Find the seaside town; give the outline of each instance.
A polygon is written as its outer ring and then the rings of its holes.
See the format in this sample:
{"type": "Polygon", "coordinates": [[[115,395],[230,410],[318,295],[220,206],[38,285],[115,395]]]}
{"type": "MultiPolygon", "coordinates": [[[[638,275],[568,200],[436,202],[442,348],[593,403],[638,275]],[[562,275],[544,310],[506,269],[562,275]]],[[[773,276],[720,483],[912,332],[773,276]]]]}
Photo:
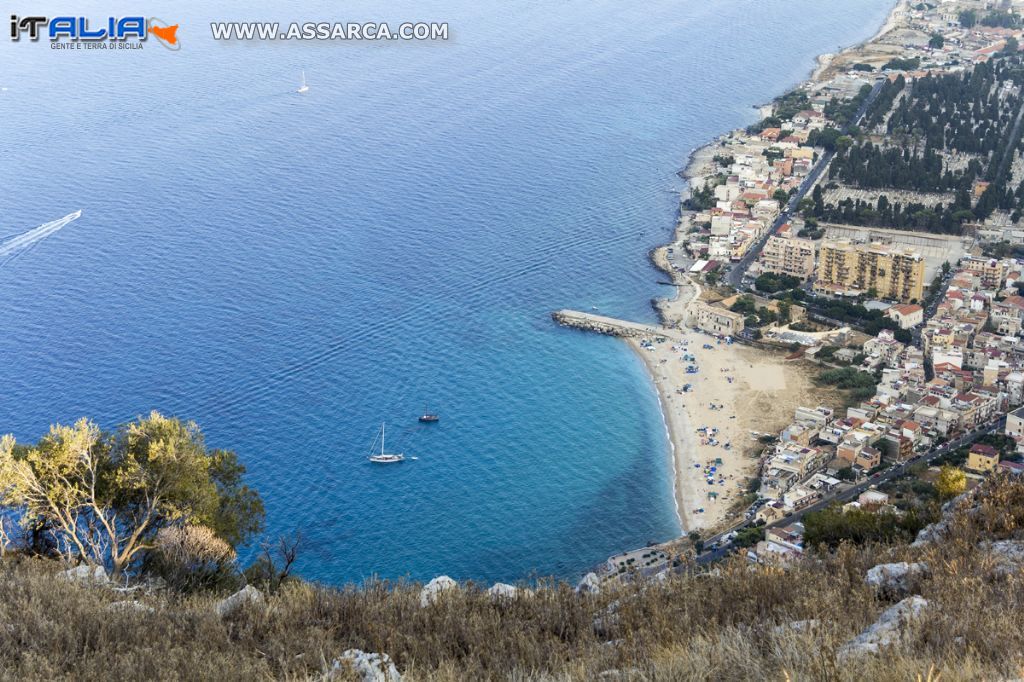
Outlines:
{"type": "MultiPolygon", "coordinates": [[[[561,310],[554,318],[565,325],[626,337],[644,359],[658,389],[675,457],[677,505],[690,556],[702,563],[741,550],[753,561],[785,561],[803,554],[807,522],[828,513],[910,515],[939,488],[970,489],[991,474],[1024,474],[1024,157],[1022,153],[1024,2],[957,1],[901,2],[874,39],[836,55],[823,55],[811,79],[759,109],[760,122],[731,132],[694,152],[683,175],[689,183],[673,242],[652,252],[652,262],[671,276],[678,295],[656,302],[662,325],[637,325],[585,313],[561,310]]],[[[615,555],[597,570],[603,577],[658,572],[678,560],[678,541],[615,555]]]]}

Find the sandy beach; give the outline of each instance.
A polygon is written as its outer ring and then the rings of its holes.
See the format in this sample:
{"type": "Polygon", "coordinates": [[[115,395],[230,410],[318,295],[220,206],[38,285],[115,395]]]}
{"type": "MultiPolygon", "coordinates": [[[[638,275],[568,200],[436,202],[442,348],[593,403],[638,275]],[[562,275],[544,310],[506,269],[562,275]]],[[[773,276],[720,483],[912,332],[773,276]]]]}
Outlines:
{"type": "Polygon", "coordinates": [[[716,339],[712,336],[673,323],[684,318],[686,306],[700,294],[700,287],[683,277],[677,298],[661,302],[660,310],[668,325],[659,329],[665,341],[657,342],[655,337],[626,339],[644,362],[658,392],[672,449],[675,472],[675,498],[681,524],[686,531],[720,528],[748,488],[750,478],[757,475],[757,459],[762,447],[754,433],[776,433],[789,422],[796,406],[813,398],[816,389],[806,368],[785,360],[783,353],[773,353],[716,339]],[[696,373],[687,373],[687,367],[696,367],[696,373]]]}
{"type": "MultiPolygon", "coordinates": [[[[720,528],[727,524],[740,498],[747,492],[751,477],[757,475],[758,456],[763,447],[757,440],[760,434],[775,435],[788,424],[798,405],[816,406],[828,394],[813,383],[811,366],[785,360],[782,352],[774,353],[736,344],[729,344],[685,326],[687,305],[701,296],[701,287],[669,266],[664,247],[652,251],[652,262],[679,282],[677,297],[656,302],[664,325],[665,341],[660,343],[628,338],[629,345],[642,357],[657,389],[673,453],[676,503],[682,527],[687,531],[720,528]],[[687,373],[688,365],[698,368],[695,374],[687,373]]],[[[810,80],[821,79],[834,67],[902,25],[907,0],[898,0],[873,38],[834,54],[820,54],[810,80]]],[[[681,175],[690,185],[701,184],[714,170],[712,159],[718,148],[718,138],[692,152],[681,175]]],[[[682,216],[676,231],[685,223],[682,216]]]]}
{"type": "MultiPolygon", "coordinates": [[[[816,367],[802,360],[786,360],[788,353],[727,342],[686,326],[689,305],[704,296],[700,285],[674,267],[667,257],[669,244],[652,250],[650,257],[653,264],[671,277],[678,290],[675,297],[654,302],[662,323],[654,327],[574,311],[560,311],[554,315],[561,324],[623,337],[645,363],[658,394],[675,468],[674,493],[680,523],[685,532],[720,530],[739,520],[743,497],[750,491],[763,447],[760,436],[775,436],[790,423],[797,406],[814,407],[835,402],[834,392],[814,385],[816,367]]],[[[904,23],[906,0],[898,0],[874,38],[835,54],[821,54],[810,80],[819,79],[904,23]]],[[[687,198],[690,187],[702,185],[706,177],[718,171],[713,159],[721,143],[721,136],[692,151],[680,176],[688,182],[680,200],[687,198]]],[[[684,210],[677,224],[673,243],[688,226],[684,210]]]]}

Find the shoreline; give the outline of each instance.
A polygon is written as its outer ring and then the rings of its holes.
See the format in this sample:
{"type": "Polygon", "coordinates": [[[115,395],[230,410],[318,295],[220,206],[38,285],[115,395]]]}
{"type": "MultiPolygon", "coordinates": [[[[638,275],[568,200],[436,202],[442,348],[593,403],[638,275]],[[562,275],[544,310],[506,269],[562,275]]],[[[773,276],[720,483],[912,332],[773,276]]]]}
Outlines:
{"type": "MultiPolygon", "coordinates": [[[[682,492],[680,488],[682,456],[676,444],[676,436],[670,423],[667,406],[650,367],[640,355],[641,362],[651,382],[651,387],[657,399],[666,436],[669,446],[672,469],[672,481],[673,499],[677,520],[682,534],[686,533],[689,522],[684,518],[682,492]]],[[[629,343],[630,347],[640,356],[639,348],[634,347],[634,343],[629,343]]]]}
{"type": "MultiPolygon", "coordinates": [[[[673,470],[673,497],[681,529],[684,535],[698,527],[720,527],[726,519],[723,513],[713,524],[699,524],[688,508],[700,503],[692,486],[687,484],[689,471],[700,465],[698,448],[691,441],[692,415],[688,409],[672,409],[672,396],[664,379],[658,380],[657,367],[651,363],[651,353],[642,349],[636,339],[627,339],[627,344],[642,360],[655,390],[667,434],[673,470]]],[[[687,212],[682,204],[692,191],[696,179],[707,176],[701,170],[707,166],[722,138],[731,134],[730,130],[715,136],[706,143],[693,149],[688,156],[684,167],[677,174],[685,183],[679,193],[680,207],[672,233],[672,242],[655,246],[650,252],[650,259],[658,269],[669,274],[677,284],[676,294],[670,298],[659,298],[654,306],[664,326],[671,327],[671,320],[666,319],[666,310],[683,313],[681,319],[685,320],[689,301],[682,301],[682,286],[676,272],[666,263],[659,262],[659,255],[678,238],[678,231],[687,212]]],[[[898,27],[900,14],[907,5],[907,0],[897,0],[887,14],[882,24],[871,37],[834,53],[823,53],[817,56],[807,78],[786,89],[821,80],[835,60],[843,54],[861,49],[883,37],[898,27]]],[[[700,287],[683,275],[684,280],[697,289],[691,300],[700,298],[700,287]]],[[[748,472],[754,466],[752,461],[749,467],[740,467],[740,473],[748,472]]],[[[684,331],[695,334],[700,332],[684,331]]]]}

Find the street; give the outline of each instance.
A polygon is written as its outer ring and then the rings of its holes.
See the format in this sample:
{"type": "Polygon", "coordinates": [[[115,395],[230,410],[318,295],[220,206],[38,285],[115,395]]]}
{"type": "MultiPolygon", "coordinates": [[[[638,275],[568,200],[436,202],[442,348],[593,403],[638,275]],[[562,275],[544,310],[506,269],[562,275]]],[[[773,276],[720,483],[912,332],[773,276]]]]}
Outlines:
{"type": "MultiPolygon", "coordinates": [[[[834,151],[826,151],[819,159],[767,232],[758,242],[751,247],[743,257],[732,266],[726,277],[726,281],[735,289],[740,290],[744,289],[743,280],[749,267],[759,255],[770,237],[774,235],[783,224],[789,222],[791,213],[795,211],[801,201],[814,185],[834,156],[834,151]]],[[[839,129],[844,133],[849,130],[850,126],[860,122],[868,108],[878,95],[884,81],[880,80],[875,83],[870,93],[864,100],[850,123],[839,129]]]]}
{"type": "MultiPolygon", "coordinates": [[[[947,453],[974,442],[982,436],[1002,430],[1005,424],[1005,414],[1000,416],[953,440],[943,444],[926,453],[917,455],[904,462],[867,478],[863,481],[827,497],[776,522],[764,525],[765,529],[788,525],[800,521],[806,514],[824,509],[835,502],[844,503],[852,500],[871,487],[879,485],[903,476],[908,468],[922,462],[928,464],[947,453]]],[[[732,547],[724,546],[699,555],[697,562],[701,564],[713,563],[732,552],[732,547]]],[[[729,530],[705,539],[706,547],[721,541],[730,533],[754,525],[750,519],[729,530]]]]}

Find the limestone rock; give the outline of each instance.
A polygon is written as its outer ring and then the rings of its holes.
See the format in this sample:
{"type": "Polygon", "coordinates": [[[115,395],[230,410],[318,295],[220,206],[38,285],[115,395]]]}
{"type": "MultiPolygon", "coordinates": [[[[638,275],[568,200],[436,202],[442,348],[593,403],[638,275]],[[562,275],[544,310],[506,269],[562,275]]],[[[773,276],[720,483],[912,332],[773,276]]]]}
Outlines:
{"type": "Polygon", "coordinates": [[[626,682],[632,680],[639,680],[643,679],[642,675],[642,671],[637,668],[627,668],[625,669],[611,669],[603,671],[598,674],[598,679],[611,681],[626,682]]]}
{"type": "Polygon", "coordinates": [[[109,603],[106,608],[109,611],[126,613],[131,612],[150,614],[156,612],[153,607],[134,600],[125,600],[109,603]]]}
{"type": "Polygon", "coordinates": [[[935,543],[942,539],[948,527],[948,521],[945,517],[938,521],[930,524],[921,529],[918,533],[914,541],[910,546],[913,548],[920,548],[935,543]]]}
{"type": "Polygon", "coordinates": [[[1024,567],[1024,542],[1013,540],[998,541],[982,543],[980,549],[993,555],[995,563],[992,573],[993,577],[1004,578],[1021,572],[1024,567]]]}
{"type": "Polygon", "coordinates": [[[976,491],[968,491],[944,503],[941,508],[941,518],[934,523],[928,525],[919,532],[911,546],[913,548],[919,548],[940,541],[947,531],[953,513],[960,507],[967,507],[967,502],[975,501],[971,508],[967,510],[968,515],[977,512],[977,503],[974,499],[976,491]]]}
{"type": "Polygon", "coordinates": [[[420,603],[421,607],[425,607],[435,602],[439,597],[442,592],[456,588],[458,585],[456,581],[445,575],[436,577],[423,587],[420,593],[420,603]]]}
{"type": "Polygon", "coordinates": [[[918,618],[928,604],[927,600],[917,595],[902,600],[882,613],[876,622],[871,625],[855,638],[845,644],[839,649],[838,656],[841,661],[863,655],[877,653],[884,648],[901,643],[907,625],[918,618]]]}
{"type": "Polygon", "coordinates": [[[59,575],[66,580],[84,585],[103,586],[107,586],[111,584],[110,580],[102,566],[91,566],[83,564],[61,572],[59,575]]]}
{"type": "Polygon", "coordinates": [[[521,588],[505,583],[496,583],[485,592],[495,601],[506,600],[512,600],[520,596],[530,596],[534,593],[529,589],[521,588]]]}
{"type": "Polygon", "coordinates": [[[251,585],[244,586],[244,588],[220,601],[215,606],[215,611],[219,617],[224,618],[233,615],[245,606],[250,604],[255,605],[264,603],[264,598],[261,592],[251,585]]]}
{"type": "Polygon", "coordinates": [[[820,626],[820,622],[817,618],[804,620],[794,621],[774,626],[772,629],[773,634],[782,635],[793,632],[804,632],[812,630],[820,626]]]}
{"type": "Polygon", "coordinates": [[[575,589],[577,594],[598,594],[601,590],[600,581],[598,577],[594,572],[588,573],[580,580],[575,589]]]}
{"type": "Polygon", "coordinates": [[[919,562],[911,563],[903,562],[876,565],[867,572],[865,580],[868,585],[875,588],[879,594],[897,597],[907,596],[913,586],[913,582],[928,572],[927,564],[919,562]]]}
{"type": "Polygon", "coordinates": [[[324,677],[329,680],[338,678],[343,671],[354,671],[362,682],[401,682],[401,676],[396,667],[387,654],[367,652],[357,649],[349,649],[333,662],[324,677]]]}

